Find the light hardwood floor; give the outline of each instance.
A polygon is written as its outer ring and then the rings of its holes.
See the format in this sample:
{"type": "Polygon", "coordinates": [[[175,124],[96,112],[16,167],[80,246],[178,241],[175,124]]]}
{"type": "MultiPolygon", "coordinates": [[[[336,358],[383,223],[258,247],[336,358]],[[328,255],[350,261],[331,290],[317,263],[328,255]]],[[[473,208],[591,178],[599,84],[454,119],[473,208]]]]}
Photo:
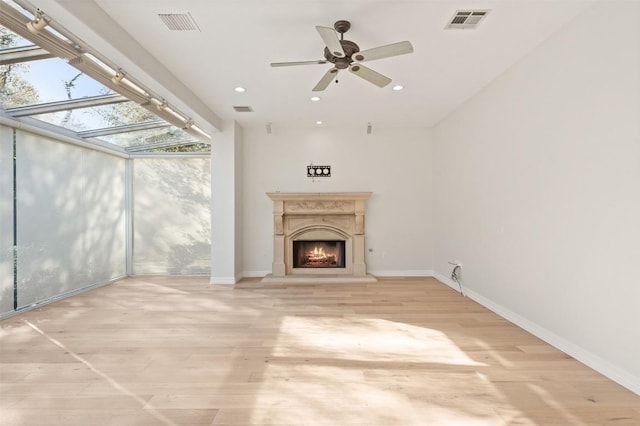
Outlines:
{"type": "Polygon", "coordinates": [[[238,287],[209,285],[207,278],[133,277],[3,320],[0,338],[0,425],[120,425],[492,425],[640,425],[640,397],[611,381],[431,278],[383,279],[373,284],[299,284],[262,286],[257,280],[244,281],[238,287]]]}

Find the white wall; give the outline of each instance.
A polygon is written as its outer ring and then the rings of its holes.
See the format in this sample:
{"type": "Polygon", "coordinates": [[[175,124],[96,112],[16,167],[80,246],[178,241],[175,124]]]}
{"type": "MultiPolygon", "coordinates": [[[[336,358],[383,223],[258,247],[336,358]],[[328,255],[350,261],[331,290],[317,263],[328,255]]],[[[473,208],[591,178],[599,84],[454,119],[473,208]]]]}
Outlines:
{"type": "Polygon", "coordinates": [[[211,234],[210,215],[211,190],[210,158],[152,158],[152,159],[134,159],[133,176],[133,274],[183,274],[190,275],[210,273],[211,234]]]}
{"type": "Polygon", "coordinates": [[[364,128],[357,127],[332,130],[322,128],[278,130],[274,125],[274,134],[267,134],[264,128],[245,129],[243,157],[244,203],[244,275],[249,276],[261,276],[271,272],[273,236],[272,202],[265,193],[277,191],[286,192],[372,192],[366,211],[366,247],[374,250],[367,253],[367,268],[370,273],[381,275],[418,275],[430,273],[432,268],[433,229],[432,224],[432,138],[430,129],[392,129],[374,128],[372,135],[367,135],[364,128]],[[314,181],[306,176],[306,165],[332,165],[332,177],[314,181]]]}
{"type": "Polygon", "coordinates": [[[452,271],[446,261],[459,259],[463,262],[462,279],[470,295],[640,394],[640,284],[637,267],[640,263],[640,49],[640,3],[615,1],[595,4],[437,126],[434,130],[435,244],[435,271],[445,277],[452,271]]]}
{"type": "Polygon", "coordinates": [[[0,125],[0,318],[4,314],[13,312],[13,129],[0,125]]]}

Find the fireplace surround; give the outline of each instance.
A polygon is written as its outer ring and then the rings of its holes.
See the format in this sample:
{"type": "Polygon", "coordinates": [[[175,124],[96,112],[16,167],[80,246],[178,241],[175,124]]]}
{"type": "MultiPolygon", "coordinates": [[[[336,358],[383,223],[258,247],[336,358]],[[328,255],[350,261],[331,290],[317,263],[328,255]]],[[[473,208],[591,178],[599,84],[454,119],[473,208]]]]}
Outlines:
{"type": "Polygon", "coordinates": [[[285,193],[284,193],[272,192],[266,194],[273,200],[273,225],[274,233],[272,273],[266,276],[262,281],[346,281],[353,280],[371,282],[376,281],[374,277],[367,274],[365,258],[365,203],[370,196],[370,192],[285,193]],[[341,254],[330,254],[341,258],[322,261],[325,256],[318,252],[325,249],[327,242],[335,242],[337,246],[342,248],[341,254]],[[311,260],[312,265],[300,265],[300,256],[311,260]],[[307,253],[302,255],[300,247],[314,242],[318,244],[301,250],[307,253]],[[311,253],[316,248],[316,254],[311,253]]]}

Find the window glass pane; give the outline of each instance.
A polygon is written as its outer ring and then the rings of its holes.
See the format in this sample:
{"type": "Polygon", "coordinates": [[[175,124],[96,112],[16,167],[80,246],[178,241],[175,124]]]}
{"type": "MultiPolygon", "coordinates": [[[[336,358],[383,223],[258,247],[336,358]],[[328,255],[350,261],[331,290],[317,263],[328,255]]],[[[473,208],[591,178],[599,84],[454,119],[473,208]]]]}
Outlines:
{"type": "Polygon", "coordinates": [[[0,316],[13,311],[13,301],[14,297],[13,284],[14,271],[13,232],[13,190],[14,186],[13,169],[13,129],[0,125],[0,316]]]}
{"type": "Polygon", "coordinates": [[[60,58],[50,58],[41,60],[0,66],[0,89],[3,99],[3,108],[7,108],[76,99],[114,93],[114,92],[76,69],[60,58]]]}
{"type": "Polygon", "coordinates": [[[32,42],[1,26],[0,27],[0,50],[11,48],[32,46],[34,44],[32,42]]]}
{"type": "Polygon", "coordinates": [[[128,147],[153,144],[164,142],[179,142],[183,141],[188,142],[193,140],[193,137],[182,130],[174,126],[166,127],[150,129],[132,132],[103,136],[98,139],[123,147],[128,147]]]}
{"type": "Polygon", "coordinates": [[[123,103],[70,110],[51,113],[34,115],[31,117],[39,120],[77,132],[108,128],[121,125],[140,123],[159,120],[157,117],[142,107],[133,102],[125,102],[123,103]]]}
{"type": "MultiPolygon", "coordinates": [[[[39,93],[37,89],[28,79],[29,63],[15,63],[17,64],[0,65],[0,101],[3,108],[26,105],[39,102],[39,93]]],[[[5,28],[0,25],[0,48],[4,49],[9,48],[29,46],[33,44],[5,28]]]]}
{"type": "Polygon", "coordinates": [[[211,238],[210,216],[211,212],[211,159],[195,158],[193,159],[135,159],[133,170],[133,209],[135,213],[133,220],[133,274],[190,274],[210,274],[211,238]]]}
{"type": "Polygon", "coordinates": [[[20,75],[37,89],[39,95],[36,103],[43,103],[60,101],[101,95],[113,93],[113,91],[94,80],[68,64],[65,60],[58,58],[51,58],[20,64],[24,67],[20,70],[20,75]]]}
{"type": "Polygon", "coordinates": [[[93,150],[62,143],[26,132],[17,131],[16,171],[17,191],[16,203],[18,244],[17,249],[17,280],[18,306],[23,307],[97,283],[103,283],[125,274],[125,220],[123,215],[125,199],[125,160],[93,150]]]}
{"type": "Polygon", "coordinates": [[[143,107],[133,102],[122,103],[102,106],[91,108],[107,125],[102,127],[109,127],[123,125],[146,122],[159,120],[159,118],[143,107]]]}
{"type": "Polygon", "coordinates": [[[154,152],[158,153],[165,152],[196,152],[205,153],[211,151],[211,145],[202,143],[196,143],[196,144],[173,146],[169,147],[146,150],[144,152],[154,153],[154,152]]]}

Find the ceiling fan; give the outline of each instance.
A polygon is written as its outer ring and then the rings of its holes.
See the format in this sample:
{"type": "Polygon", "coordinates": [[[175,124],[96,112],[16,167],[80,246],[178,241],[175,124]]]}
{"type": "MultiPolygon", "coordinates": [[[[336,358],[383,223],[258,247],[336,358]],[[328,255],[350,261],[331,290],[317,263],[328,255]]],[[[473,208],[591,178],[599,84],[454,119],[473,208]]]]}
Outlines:
{"type": "Polygon", "coordinates": [[[325,44],[323,60],[288,62],[279,62],[271,63],[271,67],[279,67],[288,66],[332,63],[335,66],[328,70],[312,90],[317,91],[324,91],[337,76],[339,71],[348,68],[350,72],[379,87],[383,87],[390,83],[391,79],[371,69],[360,64],[360,63],[414,52],[413,47],[408,40],[361,51],[359,47],[354,41],[344,40],[344,33],[350,29],[350,21],[340,20],[335,23],[333,28],[320,26],[315,27],[325,44]]]}

